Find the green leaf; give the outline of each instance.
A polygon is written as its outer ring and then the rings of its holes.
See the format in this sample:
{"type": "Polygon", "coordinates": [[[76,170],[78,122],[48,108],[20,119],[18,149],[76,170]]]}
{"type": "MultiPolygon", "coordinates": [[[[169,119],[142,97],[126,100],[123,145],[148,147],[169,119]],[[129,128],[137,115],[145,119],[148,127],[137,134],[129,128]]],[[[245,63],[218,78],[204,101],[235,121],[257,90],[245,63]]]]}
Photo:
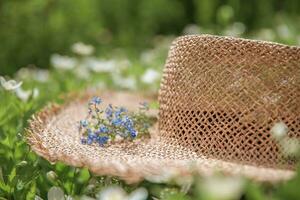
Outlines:
{"type": "Polygon", "coordinates": [[[4,182],[3,174],[2,169],[0,166],[0,181],[4,182]]]}
{"type": "Polygon", "coordinates": [[[262,191],[261,185],[252,183],[249,183],[247,187],[246,188],[245,195],[246,199],[253,200],[262,200],[266,199],[265,195],[263,193],[263,189],[262,191]]]}
{"type": "Polygon", "coordinates": [[[26,200],[29,200],[34,199],[36,192],[36,184],[34,181],[31,186],[29,191],[28,192],[26,196],[26,200]]]}
{"type": "Polygon", "coordinates": [[[0,169],[0,189],[7,193],[9,193],[10,186],[9,188],[9,186],[5,184],[3,177],[3,174],[1,166],[0,169]]]}
{"type": "Polygon", "coordinates": [[[78,177],[78,181],[81,183],[85,183],[89,180],[90,176],[89,170],[86,168],[82,168],[84,169],[81,169],[78,177]]]}
{"type": "Polygon", "coordinates": [[[7,193],[11,192],[10,191],[10,187],[4,183],[5,182],[0,180],[0,189],[7,193]]]}
{"type": "Polygon", "coordinates": [[[286,182],[281,185],[276,192],[278,197],[280,197],[280,199],[299,200],[300,194],[299,186],[300,184],[300,167],[298,167],[296,176],[294,177],[290,180],[286,182]]]}
{"type": "Polygon", "coordinates": [[[8,178],[8,179],[10,183],[13,181],[16,176],[16,168],[14,167],[11,172],[8,178]]]}

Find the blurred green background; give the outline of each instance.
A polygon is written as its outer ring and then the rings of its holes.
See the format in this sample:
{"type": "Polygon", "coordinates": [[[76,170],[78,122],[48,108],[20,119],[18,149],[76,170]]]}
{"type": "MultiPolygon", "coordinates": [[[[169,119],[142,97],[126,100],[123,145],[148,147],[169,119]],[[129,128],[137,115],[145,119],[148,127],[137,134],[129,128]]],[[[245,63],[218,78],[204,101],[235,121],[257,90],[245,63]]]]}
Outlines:
{"type": "Polygon", "coordinates": [[[223,30],[232,25],[243,32],[243,37],[261,38],[256,35],[269,34],[269,39],[288,44],[299,44],[300,20],[300,0],[253,0],[249,1],[235,0],[0,0],[0,74],[11,75],[20,68],[30,65],[35,65],[42,68],[49,68],[49,57],[54,53],[69,54],[71,44],[80,41],[91,44],[96,47],[97,54],[109,53],[112,48],[124,48],[133,55],[137,54],[141,50],[151,46],[154,36],[159,35],[181,35],[188,24],[194,24],[201,28],[200,33],[205,32],[214,34],[231,35],[223,30]]]}

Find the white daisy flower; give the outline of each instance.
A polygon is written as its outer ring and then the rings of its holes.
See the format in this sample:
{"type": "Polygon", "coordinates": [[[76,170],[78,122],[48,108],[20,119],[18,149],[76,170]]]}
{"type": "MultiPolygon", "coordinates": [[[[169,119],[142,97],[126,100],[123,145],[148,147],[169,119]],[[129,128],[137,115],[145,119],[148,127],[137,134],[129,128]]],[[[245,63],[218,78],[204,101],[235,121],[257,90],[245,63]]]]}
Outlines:
{"type": "Polygon", "coordinates": [[[76,66],[77,62],[75,58],[72,58],[67,56],[63,56],[58,54],[55,54],[51,56],[50,61],[53,66],[54,67],[58,69],[68,70],[72,69],[76,66]]]}
{"type": "Polygon", "coordinates": [[[86,66],[92,71],[97,73],[104,72],[113,72],[116,68],[116,62],[113,60],[101,60],[94,58],[90,58],[85,61],[86,66]]]}
{"type": "Polygon", "coordinates": [[[22,82],[18,82],[14,80],[5,80],[5,78],[1,76],[0,77],[0,82],[2,86],[5,90],[16,90],[18,88],[22,85],[22,82]]]}
{"type": "Polygon", "coordinates": [[[36,98],[39,94],[39,90],[36,88],[35,88],[32,90],[23,90],[22,87],[20,87],[15,90],[16,96],[20,99],[25,102],[28,101],[29,97],[32,95],[33,98],[36,98]]]}
{"type": "Polygon", "coordinates": [[[128,195],[127,200],[146,200],[148,196],[148,193],[146,189],[144,188],[139,188],[135,190],[128,195]]]}
{"type": "Polygon", "coordinates": [[[33,79],[39,82],[41,82],[43,83],[48,81],[49,79],[49,71],[45,69],[42,69],[32,68],[25,67],[18,70],[16,76],[21,80],[29,79],[33,79]]]}
{"type": "Polygon", "coordinates": [[[73,44],[71,48],[72,51],[77,54],[87,56],[87,55],[91,55],[94,51],[94,47],[92,45],[88,45],[81,42],[79,42],[74,44],[73,44]]]}
{"type": "Polygon", "coordinates": [[[113,187],[109,187],[103,190],[98,194],[98,198],[96,199],[101,200],[125,200],[127,199],[127,195],[125,191],[121,188],[116,186],[111,186],[113,187]]]}
{"type": "Polygon", "coordinates": [[[141,80],[142,82],[147,84],[151,84],[157,81],[157,79],[158,81],[160,77],[160,73],[158,71],[151,69],[147,69],[145,73],[142,75],[141,80]]]}

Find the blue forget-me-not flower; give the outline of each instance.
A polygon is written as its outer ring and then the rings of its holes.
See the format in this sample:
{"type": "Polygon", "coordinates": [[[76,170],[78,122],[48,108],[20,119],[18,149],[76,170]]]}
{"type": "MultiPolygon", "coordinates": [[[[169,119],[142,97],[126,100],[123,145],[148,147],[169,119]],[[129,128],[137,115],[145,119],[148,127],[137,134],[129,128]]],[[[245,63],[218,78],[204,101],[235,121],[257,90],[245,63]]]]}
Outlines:
{"type": "MultiPolygon", "coordinates": [[[[88,117],[85,119],[80,121],[80,126],[79,131],[82,136],[80,140],[82,144],[90,145],[94,143],[98,143],[101,147],[102,146],[115,139],[118,134],[121,138],[131,140],[136,138],[139,134],[145,135],[149,134],[148,129],[145,129],[145,127],[150,127],[149,122],[145,116],[141,114],[141,112],[137,114],[130,112],[124,107],[115,107],[110,104],[104,109],[99,108],[101,103],[102,103],[102,99],[96,96],[91,99],[88,108],[88,117]]],[[[143,111],[147,110],[148,107],[146,103],[143,103],[139,110],[143,111]]]]}

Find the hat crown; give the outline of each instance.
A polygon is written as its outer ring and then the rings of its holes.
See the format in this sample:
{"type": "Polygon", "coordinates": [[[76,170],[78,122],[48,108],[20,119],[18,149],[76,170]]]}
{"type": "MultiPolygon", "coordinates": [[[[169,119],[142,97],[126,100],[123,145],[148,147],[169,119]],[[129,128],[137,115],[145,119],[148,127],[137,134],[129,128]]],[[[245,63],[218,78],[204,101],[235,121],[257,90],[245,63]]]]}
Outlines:
{"type": "Polygon", "coordinates": [[[288,137],[300,137],[300,48],[266,42],[205,35],[199,36],[186,36],[178,38],[173,44],[169,52],[163,75],[159,97],[160,108],[159,117],[160,132],[161,136],[192,149],[198,153],[206,156],[225,160],[272,167],[280,165],[285,168],[293,168],[294,162],[283,160],[279,145],[271,135],[270,130],[276,122],[284,122],[289,128],[288,137]]]}

